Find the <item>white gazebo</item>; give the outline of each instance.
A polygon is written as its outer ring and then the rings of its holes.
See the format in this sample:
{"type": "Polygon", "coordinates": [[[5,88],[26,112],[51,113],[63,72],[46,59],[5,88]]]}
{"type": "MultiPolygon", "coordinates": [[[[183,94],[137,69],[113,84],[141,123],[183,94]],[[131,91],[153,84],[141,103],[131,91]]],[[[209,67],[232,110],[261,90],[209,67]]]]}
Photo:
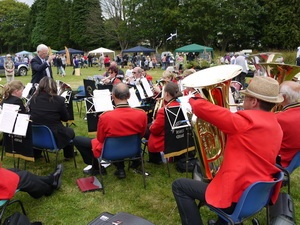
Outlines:
{"type": "Polygon", "coordinates": [[[89,52],[88,53],[88,54],[92,54],[96,55],[101,53],[103,55],[107,53],[107,54],[109,53],[113,53],[115,59],[115,51],[101,47],[99,48],[98,48],[89,52]]]}

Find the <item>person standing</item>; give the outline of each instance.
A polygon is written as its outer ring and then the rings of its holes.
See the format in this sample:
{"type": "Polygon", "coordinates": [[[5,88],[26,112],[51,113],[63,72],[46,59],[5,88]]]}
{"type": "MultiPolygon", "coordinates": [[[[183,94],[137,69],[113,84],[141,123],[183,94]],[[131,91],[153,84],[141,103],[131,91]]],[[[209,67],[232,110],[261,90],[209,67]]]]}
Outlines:
{"type": "MultiPolygon", "coordinates": [[[[260,181],[272,181],[275,174],[281,171],[276,165],[276,156],[278,155],[283,135],[281,128],[274,113],[270,112],[275,105],[282,102],[283,98],[279,92],[279,84],[274,78],[255,76],[245,91],[240,91],[245,95],[244,104],[244,110],[233,113],[228,109],[213,104],[202,98],[190,98],[189,102],[195,115],[200,118],[214,125],[226,134],[227,139],[223,157],[223,161],[216,175],[210,183],[186,178],[181,178],[174,181],[172,185],[172,189],[178,208],[181,219],[182,225],[202,225],[203,223],[201,218],[200,211],[194,199],[199,199],[201,204],[208,204],[221,209],[227,213],[231,214],[245,189],[255,182],[260,181]]],[[[277,188],[272,198],[272,202],[275,202],[280,188],[277,188]]],[[[216,224],[224,224],[224,222],[220,217],[216,224]]]]}
{"type": "Polygon", "coordinates": [[[243,68],[241,73],[235,78],[235,80],[241,83],[244,89],[246,86],[245,87],[246,83],[246,75],[248,72],[248,64],[245,57],[244,53],[241,52],[237,57],[236,56],[235,63],[236,65],[240,65],[243,68]]]}
{"type": "Polygon", "coordinates": [[[298,139],[298,135],[300,131],[300,84],[296,82],[292,81],[284,81],[280,86],[280,93],[282,93],[284,100],[281,104],[283,106],[282,111],[276,114],[277,119],[283,131],[283,139],[281,144],[281,148],[279,154],[281,159],[280,163],[283,167],[287,167],[290,163],[293,158],[300,150],[300,143],[298,139]]]}
{"type": "Polygon", "coordinates": [[[42,78],[45,77],[53,78],[52,73],[51,64],[53,60],[55,57],[55,55],[53,55],[48,56],[48,47],[46,45],[42,44],[41,44],[37,46],[37,56],[34,57],[31,61],[32,76],[31,83],[39,83],[42,78]]]}
{"type": "Polygon", "coordinates": [[[99,71],[101,71],[103,69],[104,65],[104,57],[102,53],[100,53],[99,60],[99,71]]]}
{"type": "Polygon", "coordinates": [[[9,82],[14,80],[15,67],[14,63],[12,59],[12,56],[9,54],[7,54],[6,57],[6,59],[4,63],[5,74],[7,83],[9,83],[9,82]]]}

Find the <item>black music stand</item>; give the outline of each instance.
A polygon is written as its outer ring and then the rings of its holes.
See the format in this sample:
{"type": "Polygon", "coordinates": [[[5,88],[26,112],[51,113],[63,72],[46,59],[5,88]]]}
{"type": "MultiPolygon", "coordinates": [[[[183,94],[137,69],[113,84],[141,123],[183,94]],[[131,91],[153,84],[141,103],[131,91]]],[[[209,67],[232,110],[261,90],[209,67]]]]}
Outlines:
{"type": "Polygon", "coordinates": [[[31,125],[28,114],[18,114],[17,112],[20,106],[11,104],[4,104],[4,108],[2,112],[0,123],[0,131],[4,132],[3,145],[7,156],[12,156],[14,161],[14,168],[19,168],[19,160],[24,158],[25,162],[24,167],[26,167],[26,161],[34,161],[34,157],[32,141],[32,134],[31,125]],[[16,167],[15,158],[18,158],[18,162],[16,167]]]}
{"type": "MultiPolygon", "coordinates": [[[[188,176],[188,152],[195,150],[194,142],[191,131],[191,126],[187,116],[185,116],[180,106],[175,106],[173,107],[165,108],[165,142],[164,157],[167,158],[181,155],[186,153],[186,176],[188,176]]],[[[168,163],[167,159],[167,165],[169,176],[170,178],[170,172],[168,163]]]]}

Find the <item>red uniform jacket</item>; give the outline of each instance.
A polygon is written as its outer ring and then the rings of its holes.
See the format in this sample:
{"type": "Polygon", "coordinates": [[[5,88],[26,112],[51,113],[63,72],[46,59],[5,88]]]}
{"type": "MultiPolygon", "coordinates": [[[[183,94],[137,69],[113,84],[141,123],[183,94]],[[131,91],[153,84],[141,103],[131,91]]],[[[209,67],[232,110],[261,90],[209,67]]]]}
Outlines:
{"type": "Polygon", "coordinates": [[[3,200],[11,199],[14,195],[19,183],[19,176],[15,173],[6,169],[0,167],[0,181],[1,179],[0,186],[0,199],[3,200]]]}
{"type": "MultiPolygon", "coordinates": [[[[165,109],[164,107],[160,109],[159,109],[157,113],[156,118],[153,122],[153,123],[150,127],[150,136],[148,142],[148,148],[149,152],[163,152],[164,150],[164,146],[165,126],[165,109]]],[[[173,101],[169,103],[167,107],[174,106],[178,106],[180,105],[179,102],[175,101],[173,101]]]]}
{"type": "MultiPolygon", "coordinates": [[[[257,181],[272,181],[272,175],[280,171],[275,165],[276,161],[276,157],[279,152],[283,134],[279,124],[274,113],[257,110],[246,110],[231,114],[230,110],[213,104],[203,99],[191,99],[189,101],[196,116],[209,122],[216,126],[227,135],[227,140],[225,149],[223,162],[217,174],[208,186],[206,193],[206,202],[214,206],[221,208],[228,208],[233,202],[237,202],[246,188],[251,184],[257,181]]],[[[280,186],[278,186],[277,191],[272,200],[276,200],[280,186]]]]}
{"type": "Polygon", "coordinates": [[[100,157],[104,141],[106,137],[114,137],[125,136],[135,134],[141,134],[141,138],[145,133],[147,126],[147,116],[145,112],[141,109],[131,108],[127,105],[118,105],[114,110],[105,112],[99,116],[97,131],[97,140],[95,139],[92,140],[92,147],[94,155],[97,159],[100,157]]]}
{"type": "Polygon", "coordinates": [[[279,122],[283,131],[283,138],[280,151],[279,153],[281,156],[281,164],[283,167],[287,167],[290,163],[292,159],[299,150],[300,152],[300,146],[299,137],[298,137],[300,133],[300,103],[295,103],[297,104],[292,104],[287,106],[283,108],[283,111],[276,114],[278,122],[279,122]]]}

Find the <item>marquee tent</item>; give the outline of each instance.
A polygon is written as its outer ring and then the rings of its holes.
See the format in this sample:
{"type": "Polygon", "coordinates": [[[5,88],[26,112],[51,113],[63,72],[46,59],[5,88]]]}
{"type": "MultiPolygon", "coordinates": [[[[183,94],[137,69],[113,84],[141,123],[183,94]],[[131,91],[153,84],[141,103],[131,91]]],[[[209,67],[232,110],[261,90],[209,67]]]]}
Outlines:
{"type": "Polygon", "coordinates": [[[150,49],[142,46],[138,46],[128,49],[122,51],[122,53],[126,53],[139,52],[148,53],[155,52],[155,51],[154,49],[150,49]]]}
{"type": "Polygon", "coordinates": [[[101,47],[99,48],[98,48],[89,52],[88,54],[93,54],[97,55],[95,54],[101,54],[99,53],[104,54],[113,53],[114,55],[114,59],[115,57],[115,51],[101,47]]]}
{"type": "MultiPolygon", "coordinates": [[[[80,50],[77,50],[72,48],[68,48],[68,50],[71,55],[74,54],[82,54],[83,56],[84,52],[85,51],[80,50]]],[[[56,53],[58,54],[66,54],[66,51],[65,50],[61,50],[56,53]]]]}
{"type": "Polygon", "coordinates": [[[175,52],[175,53],[178,52],[197,52],[201,53],[206,52],[211,52],[213,58],[213,48],[209,47],[196,44],[189,44],[191,45],[187,45],[176,49],[175,52]]]}
{"type": "Polygon", "coordinates": [[[23,50],[23,51],[15,53],[15,54],[19,56],[19,55],[23,56],[21,55],[32,55],[32,52],[29,52],[25,50],[23,50]]]}

